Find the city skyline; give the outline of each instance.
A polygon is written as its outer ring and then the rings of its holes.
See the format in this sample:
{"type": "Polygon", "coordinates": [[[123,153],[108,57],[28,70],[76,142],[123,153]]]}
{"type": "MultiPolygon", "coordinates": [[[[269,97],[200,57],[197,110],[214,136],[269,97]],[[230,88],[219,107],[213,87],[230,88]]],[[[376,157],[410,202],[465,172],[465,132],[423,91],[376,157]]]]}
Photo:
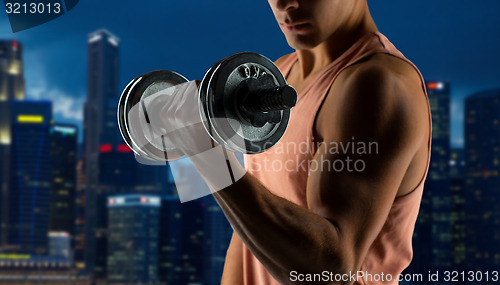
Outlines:
{"type": "MultiPolygon", "coordinates": [[[[124,1],[116,6],[113,1],[100,2],[89,0],[81,2],[67,15],[46,24],[16,34],[12,33],[5,14],[0,14],[0,37],[17,39],[25,44],[26,61],[30,66],[26,73],[28,98],[57,100],[58,104],[54,106],[54,118],[59,121],[79,125],[81,130],[83,114],[81,107],[86,93],[86,34],[103,27],[113,31],[122,41],[125,47],[122,51],[119,85],[120,90],[133,78],[142,73],[156,69],[170,69],[181,73],[191,79],[200,79],[211,65],[221,58],[233,53],[247,50],[262,53],[273,60],[291,51],[278,28],[267,3],[260,2],[241,8],[241,4],[226,0],[215,3],[208,3],[201,1],[158,3],[147,2],[141,6],[133,1],[124,1]],[[253,14],[263,15],[256,21],[242,21],[239,19],[250,19],[253,14]],[[92,21],[88,21],[88,15],[92,15],[92,21]]],[[[500,20],[493,12],[500,9],[499,1],[487,0],[475,6],[465,1],[437,1],[427,0],[409,3],[400,3],[388,0],[380,0],[369,4],[380,31],[386,35],[402,52],[420,68],[426,80],[448,80],[453,85],[451,110],[454,115],[451,123],[452,147],[461,146],[463,137],[463,100],[467,95],[496,87],[500,72],[495,66],[500,60],[500,54],[494,52],[500,48],[500,38],[491,35],[497,34],[500,20]]],[[[79,132],[81,142],[83,132],[79,132]]]]}
{"type": "Polygon", "coordinates": [[[205,280],[209,284],[217,284],[221,274],[225,253],[232,231],[220,208],[209,198],[182,204],[175,195],[173,179],[168,166],[148,166],[137,163],[131,151],[123,142],[115,124],[116,116],[114,108],[117,100],[116,80],[118,73],[119,40],[106,30],[98,30],[88,35],[89,69],[89,90],[86,107],[85,147],[81,156],[77,157],[77,127],[52,120],[52,106],[58,102],[43,100],[23,100],[23,92],[11,92],[18,90],[24,91],[24,87],[15,89],[18,78],[22,78],[22,44],[11,40],[1,42],[4,69],[0,70],[0,78],[7,78],[4,91],[0,96],[10,120],[2,121],[7,133],[2,154],[11,158],[1,170],[0,183],[9,194],[0,196],[0,209],[5,237],[0,249],[0,280],[16,282],[27,280],[49,282],[71,278],[78,284],[88,282],[120,282],[131,276],[138,282],[156,283],[160,280],[198,281],[205,280]],[[123,264],[127,269],[134,268],[132,275],[123,275],[123,264]],[[160,235],[160,224],[171,224],[160,235]],[[10,180],[3,180],[4,173],[10,174],[10,180]],[[151,207],[143,208],[148,205],[157,208],[156,215],[151,207]],[[145,259],[143,252],[147,247],[149,251],[145,259]],[[163,258],[151,257],[153,252],[163,258]],[[177,271],[169,270],[173,263],[177,271]],[[17,270],[13,275],[9,275],[11,269],[17,270]],[[142,230],[147,230],[148,235],[142,235],[142,230]],[[174,256],[169,252],[176,247],[174,256]],[[133,227],[143,224],[140,230],[133,227]]]}
{"type": "MultiPolygon", "coordinates": [[[[83,152],[95,154],[94,158],[90,160],[95,167],[83,164],[82,159],[82,153],[76,155],[79,161],[75,163],[75,176],[68,176],[75,188],[71,195],[75,195],[77,207],[87,207],[87,218],[76,217],[75,225],[75,233],[67,233],[58,227],[57,232],[50,232],[42,241],[45,251],[62,256],[61,252],[68,251],[68,242],[73,249],[77,248],[71,243],[83,241],[69,239],[86,236],[87,247],[80,249],[86,251],[85,259],[93,261],[100,270],[98,278],[105,279],[113,279],[118,282],[131,276],[143,276],[143,281],[150,280],[190,280],[194,282],[207,282],[202,284],[217,284],[224,262],[226,246],[230,238],[230,228],[217,203],[208,197],[187,203],[181,203],[175,195],[172,178],[164,173],[174,170],[173,164],[160,171],[158,167],[149,168],[139,164],[135,161],[130,150],[123,142],[117,133],[116,125],[115,102],[111,103],[119,94],[126,83],[132,78],[141,73],[157,68],[171,68],[167,63],[158,61],[153,62],[151,57],[140,53],[132,59],[129,54],[137,53],[137,48],[141,43],[140,39],[144,40],[152,34],[148,31],[133,42],[131,36],[137,33],[133,30],[128,34],[122,29],[117,29],[115,24],[109,26],[105,25],[86,30],[82,38],[77,38],[85,43],[85,50],[76,49],[74,55],[79,56],[74,65],[76,71],[80,68],[78,63],[82,57],[85,61],[85,76],[81,77],[78,71],[71,75],[67,75],[68,69],[64,69],[52,74],[47,71],[59,67],[69,54],[61,54],[61,58],[54,58],[54,67],[45,67],[47,58],[42,59],[37,63],[33,64],[33,54],[23,58],[24,66],[23,70],[26,78],[23,82],[27,87],[22,91],[27,93],[27,99],[22,104],[17,102],[19,110],[31,104],[37,106],[25,112],[13,113],[13,120],[9,117],[10,128],[17,128],[25,133],[29,131],[42,133],[49,132],[48,123],[51,116],[54,120],[52,127],[58,126],[64,128],[78,126],[74,133],[86,138],[83,152]],[[156,266],[154,258],[147,260],[141,257],[146,247],[140,246],[136,240],[141,238],[148,241],[149,247],[146,251],[156,252],[158,263],[156,266]],[[84,80],[85,86],[80,97],[73,97],[81,86],[67,87],[69,81],[61,82],[73,76],[73,82],[84,80]],[[21,121],[26,120],[43,120],[45,129],[40,131],[41,126],[28,126],[10,121],[17,119],[21,121]],[[135,268],[134,272],[122,270],[132,268],[133,264],[127,257],[138,255],[134,262],[149,263],[148,267],[150,271],[146,274],[146,266],[135,268]],[[26,118],[26,113],[35,113],[35,108],[42,108],[48,114],[48,109],[53,110],[50,115],[35,118],[31,115],[26,118]],[[93,113],[87,109],[85,115],[83,111],[84,102],[93,96],[92,106],[97,106],[93,113]],[[107,53],[109,61],[103,65],[101,61],[103,57],[96,59],[89,55],[93,52],[98,53],[107,53]],[[149,233],[147,238],[139,237],[137,233],[148,228],[149,233]],[[34,76],[35,71],[39,71],[42,65],[44,70],[38,79],[34,76]],[[74,113],[78,108],[82,109],[81,120],[74,113]],[[104,84],[99,85],[97,78],[107,78],[104,84]],[[165,227],[152,230],[157,222],[165,227]],[[98,128],[106,128],[105,134],[99,133],[98,128]],[[148,223],[141,222],[141,218],[147,217],[148,223]],[[197,254],[210,252],[202,258],[197,254]],[[95,236],[94,240],[89,242],[88,236],[95,236]],[[160,237],[156,244],[152,244],[157,236],[160,237]],[[131,62],[136,63],[134,68],[130,68],[131,62]],[[86,129],[82,128],[85,117],[86,129]],[[89,227],[88,220],[95,222],[89,227]],[[179,218],[184,217],[189,224],[179,218]],[[107,217],[110,221],[101,221],[107,217]],[[77,164],[80,172],[76,173],[77,164]],[[91,199],[94,204],[89,207],[91,199]],[[45,88],[37,88],[44,84],[45,88]],[[137,221],[136,225],[129,221],[137,221]],[[145,204],[152,207],[144,208],[145,204]],[[97,71],[102,74],[92,74],[97,71]],[[49,87],[55,85],[55,90],[49,87]],[[103,26],[109,29],[102,30],[103,26]],[[106,93],[107,89],[113,89],[106,93]],[[92,193],[92,189],[98,192],[92,193]],[[89,56],[85,57],[88,52],[89,56]]],[[[500,112],[494,113],[498,108],[500,100],[500,82],[497,78],[492,86],[492,81],[479,83],[477,74],[473,74],[471,68],[461,73],[469,72],[475,87],[470,90],[464,87],[464,79],[457,75],[448,77],[435,71],[427,73],[435,75],[431,77],[425,76],[430,66],[414,61],[418,67],[422,66],[422,71],[426,80],[432,111],[434,127],[433,132],[433,158],[424,192],[427,196],[422,201],[421,211],[427,211],[417,222],[423,223],[429,237],[424,237],[415,248],[415,255],[425,255],[427,250],[428,255],[420,260],[425,262],[429,261],[432,269],[448,270],[462,270],[462,268],[472,268],[471,261],[477,262],[477,270],[485,269],[488,263],[500,264],[500,254],[496,246],[488,246],[492,242],[498,242],[498,230],[494,230],[495,236],[482,240],[481,235],[487,234],[489,228],[498,225],[500,218],[500,212],[495,210],[497,198],[497,190],[500,186],[498,175],[500,171],[496,148],[490,145],[481,145],[480,143],[488,141],[483,139],[492,137],[491,141],[497,138],[489,130],[491,126],[498,133],[500,112]],[[469,129],[468,149],[456,149],[464,146],[457,142],[457,128],[464,128],[466,121],[469,129]],[[474,161],[477,152],[484,156],[476,164],[472,164],[460,170],[450,163],[464,161],[474,161]],[[469,102],[468,113],[456,106],[469,102]],[[483,97],[488,99],[474,105],[470,104],[474,101],[478,102],[483,97]],[[482,114],[483,110],[497,114],[493,116],[489,113],[482,114]],[[466,202],[477,199],[472,206],[466,202]],[[468,230],[468,236],[466,241],[464,233],[468,230]],[[488,188],[480,183],[489,183],[488,188]],[[472,121],[462,120],[464,118],[476,120],[472,121]],[[464,246],[469,245],[467,252],[464,246]],[[495,96],[495,100],[489,99],[495,96]]],[[[205,69],[220,57],[225,56],[223,52],[238,52],[247,43],[243,41],[221,51],[212,53],[207,57],[209,51],[187,61],[188,55],[179,56],[172,64],[172,69],[178,71],[189,78],[200,78],[203,74],[205,69]],[[185,66],[180,62],[189,62],[185,66]]],[[[17,45],[22,48],[23,53],[31,53],[38,48],[33,45],[33,40],[38,36],[23,40],[24,35],[33,35],[37,33],[48,34],[55,30],[59,31],[55,23],[64,23],[63,17],[47,27],[36,28],[31,32],[9,37],[5,35],[5,39],[15,38],[15,41],[7,41],[10,46],[17,45]]],[[[33,244],[34,237],[45,231],[41,226],[50,225],[49,218],[43,216],[43,223],[38,224],[29,219],[23,223],[31,225],[31,232],[24,235],[30,237],[26,244],[33,244]]],[[[142,41],[143,47],[149,54],[160,54],[160,49],[165,46],[165,40],[158,41],[154,40],[150,42],[142,41]],[[160,42],[159,46],[153,45],[160,42]]],[[[61,205],[67,202],[64,197],[66,189],[62,186],[63,194],[54,205],[46,203],[40,207],[42,214],[57,212],[52,208],[57,204],[61,205]]],[[[280,37],[279,41],[270,40],[274,43],[281,42],[277,48],[264,48],[259,51],[269,56],[279,55],[278,50],[283,51],[286,44],[280,37]]],[[[53,46],[61,42],[54,33],[48,36],[52,40],[42,41],[41,45],[52,53],[59,49],[53,46]]],[[[33,179],[33,185],[43,180],[52,180],[52,190],[59,186],[54,182],[58,177],[62,177],[61,172],[52,172],[39,179],[33,179]]],[[[32,165],[20,166],[18,170],[30,173],[44,168],[40,165],[32,165]]],[[[35,135],[31,141],[26,141],[20,144],[18,139],[16,143],[18,147],[30,147],[35,143],[39,143],[40,139],[35,135]]],[[[408,39],[402,40],[387,34],[390,40],[397,39],[396,46],[406,48],[408,44],[413,42],[408,39]]],[[[453,65],[448,62],[449,58],[434,58],[436,65],[453,65]]],[[[424,4],[429,2],[422,4],[406,4],[393,5],[392,9],[410,6],[424,8],[424,4]]],[[[77,26],[75,35],[68,38],[74,39],[82,35],[83,26],[77,26]]],[[[189,12],[184,4],[176,3],[171,8],[189,12]]],[[[185,35],[180,35],[182,31],[172,31],[170,39],[178,37],[185,39],[185,35]]],[[[169,47],[169,52],[174,52],[180,48],[179,42],[169,47]]],[[[425,48],[429,48],[440,44],[435,42],[425,42],[425,48]]],[[[31,192],[27,192],[25,200],[36,201],[31,192]]],[[[371,4],[378,7],[374,12],[381,16],[382,5],[371,4]]],[[[66,43],[67,36],[63,36],[64,46],[71,47],[73,43],[66,43]]],[[[432,10],[424,12],[433,15],[444,11],[436,11],[432,10]]],[[[59,168],[64,168],[63,164],[51,163],[51,167],[57,164],[59,168]]],[[[215,25],[224,25],[224,21],[216,21],[215,25]]],[[[274,29],[271,33],[263,35],[280,34],[274,29]]],[[[61,262],[63,268],[68,269],[67,263],[61,262]]],[[[253,47],[259,50],[259,43],[254,43],[253,47]]],[[[412,61],[415,55],[414,50],[409,57],[412,61]]],[[[163,60],[169,58],[165,55],[158,55],[163,60]]],[[[241,4],[226,4],[233,8],[241,4]]],[[[71,139],[71,148],[77,144],[71,139]]],[[[5,268],[12,268],[16,261],[5,268]]],[[[0,16],[0,32],[3,24],[0,16]]],[[[48,55],[42,52],[39,56],[44,57],[48,55]]],[[[81,12],[74,13],[78,19],[81,12]]],[[[262,8],[266,5],[261,4],[255,5],[262,8]]],[[[494,75],[496,71],[490,71],[489,75],[494,75]]],[[[128,9],[126,5],[118,10],[128,9]]],[[[442,1],[451,5],[449,0],[442,1]]],[[[15,226],[21,228],[21,222],[15,226]]],[[[142,9],[138,9],[137,13],[141,13],[142,9]]],[[[7,260],[0,260],[4,264],[7,260]]],[[[438,8],[441,4],[432,7],[438,8]]],[[[73,16],[68,14],[68,19],[73,16]]],[[[60,191],[52,192],[61,194],[60,191]]],[[[80,262],[84,259],[81,255],[80,262]]],[[[201,16],[194,13],[193,16],[201,16]]],[[[97,22],[101,22],[99,16],[97,22]]],[[[187,48],[187,51],[195,50],[187,48]]],[[[80,138],[80,144],[84,144],[80,138]]],[[[45,164],[48,159],[44,158],[45,164]]],[[[51,199],[55,196],[50,194],[51,199]]],[[[494,45],[488,48],[497,47],[494,45]]],[[[387,3],[390,1],[382,0],[387,3]]],[[[447,23],[443,26],[452,24],[447,23]]]]}

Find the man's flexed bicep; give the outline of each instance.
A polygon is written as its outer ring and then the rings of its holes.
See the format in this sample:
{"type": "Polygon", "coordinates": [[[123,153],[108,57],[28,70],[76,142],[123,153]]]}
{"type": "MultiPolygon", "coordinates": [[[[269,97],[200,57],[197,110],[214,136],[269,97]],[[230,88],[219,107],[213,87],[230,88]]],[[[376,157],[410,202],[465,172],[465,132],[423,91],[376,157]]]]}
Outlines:
{"type": "Polygon", "coordinates": [[[349,69],[337,79],[319,112],[316,123],[316,132],[322,141],[310,166],[307,192],[308,206],[311,211],[328,220],[339,233],[339,243],[336,250],[340,252],[347,268],[358,271],[370,246],[384,225],[395,197],[400,193],[402,181],[419,148],[426,144],[429,124],[426,101],[419,83],[412,75],[396,74],[391,70],[375,65],[366,64],[349,69]]]}

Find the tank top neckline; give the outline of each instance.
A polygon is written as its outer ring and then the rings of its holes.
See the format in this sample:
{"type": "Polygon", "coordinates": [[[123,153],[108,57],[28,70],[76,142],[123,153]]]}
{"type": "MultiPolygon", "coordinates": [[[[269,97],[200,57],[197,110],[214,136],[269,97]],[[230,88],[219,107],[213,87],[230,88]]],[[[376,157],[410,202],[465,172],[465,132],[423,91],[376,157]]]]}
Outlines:
{"type": "MultiPolygon", "coordinates": [[[[369,32],[361,37],[352,45],[347,49],[338,57],[333,61],[324,67],[312,81],[303,89],[302,94],[307,94],[308,92],[316,83],[319,80],[332,69],[340,63],[349,55],[360,46],[368,39],[373,36],[377,36],[381,35],[380,32],[369,32]]],[[[286,79],[287,78],[291,69],[298,60],[298,56],[296,51],[291,53],[284,63],[285,67],[282,73],[286,79]]],[[[299,96],[299,101],[302,96],[299,96]]]]}

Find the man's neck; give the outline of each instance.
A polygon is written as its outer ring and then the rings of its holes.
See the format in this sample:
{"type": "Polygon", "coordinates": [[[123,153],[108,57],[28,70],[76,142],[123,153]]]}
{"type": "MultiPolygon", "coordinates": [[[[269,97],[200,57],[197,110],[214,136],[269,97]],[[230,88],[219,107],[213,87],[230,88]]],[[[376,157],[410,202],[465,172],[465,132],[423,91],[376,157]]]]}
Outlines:
{"type": "Polygon", "coordinates": [[[347,28],[340,29],[334,33],[326,40],[314,48],[310,49],[297,50],[298,60],[302,79],[303,79],[321,70],[326,66],[338,58],[366,34],[379,31],[376,26],[368,11],[366,13],[357,23],[344,26],[347,28]]]}

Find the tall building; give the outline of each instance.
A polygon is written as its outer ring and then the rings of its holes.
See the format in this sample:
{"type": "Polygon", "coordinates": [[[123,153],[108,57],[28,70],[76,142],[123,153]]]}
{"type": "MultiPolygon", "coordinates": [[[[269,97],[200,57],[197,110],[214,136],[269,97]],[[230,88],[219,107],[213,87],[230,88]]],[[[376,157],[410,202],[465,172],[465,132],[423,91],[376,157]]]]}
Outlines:
{"type": "Polygon", "coordinates": [[[49,239],[49,256],[58,258],[67,262],[67,263],[71,263],[72,256],[71,243],[71,238],[68,232],[58,232],[52,231],[48,233],[49,239]]]}
{"type": "Polygon", "coordinates": [[[97,278],[105,278],[107,232],[106,187],[100,183],[101,152],[109,147],[115,150],[119,137],[119,133],[116,121],[116,109],[119,92],[118,85],[119,39],[106,30],[100,30],[88,35],[88,75],[87,100],[85,106],[84,158],[86,179],[85,183],[85,235],[84,239],[85,247],[84,255],[86,268],[97,278]]]}
{"type": "MultiPolygon", "coordinates": [[[[207,285],[220,284],[227,250],[232,236],[233,231],[230,224],[211,194],[196,200],[180,204],[178,195],[167,195],[174,192],[170,190],[162,201],[160,240],[160,274],[161,280],[170,284],[184,284],[198,280],[196,276],[202,277],[202,284],[207,285]],[[203,249],[197,254],[197,250],[201,245],[203,249]],[[202,245],[198,244],[202,236],[202,245]],[[197,272],[194,275],[188,272],[197,272]]],[[[209,192],[205,182],[192,165],[177,161],[169,164],[172,170],[167,173],[175,176],[175,185],[186,192],[195,191],[209,192]]],[[[169,183],[174,184],[174,178],[170,175],[169,183]]]]}
{"type": "Polygon", "coordinates": [[[451,270],[451,224],[450,213],[451,209],[450,192],[450,170],[449,166],[450,154],[450,84],[447,82],[427,82],[427,87],[432,117],[432,139],[431,158],[428,177],[424,186],[424,199],[430,199],[432,209],[431,213],[432,235],[432,255],[431,266],[436,269],[445,270],[451,270]]]}
{"type": "Polygon", "coordinates": [[[431,159],[428,173],[424,188],[419,215],[416,222],[413,240],[414,257],[410,266],[406,271],[413,273],[427,272],[427,270],[451,270],[451,235],[450,204],[450,171],[449,167],[450,153],[450,83],[441,81],[426,82],[432,117],[432,136],[431,159]]]}
{"type": "Polygon", "coordinates": [[[18,42],[14,40],[0,40],[0,145],[10,144],[11,140],[10,131],[10,107],[9,105],[11,100],[23,100],[25,96],[24,87],[23,62],[23,52],[22,45],[18,42]]]}
{"type": "Polygon", "coordinates": [[[75,219],[75,224],[74,253],[74,260],[76,268],[80,270],[85,269],[84,249],[85,247],[84,237],[85,237],[85,196],[85,179],[84,164],[82,159],[80,159],[77,164],[76,168],[77,174],[76,192],[75,219]]]}
{"type": "MultiPolygon", "coordinates": [[[[117,125],[116,112],[119,93],[118,82],[119,39],[106,30],[100,30],[88,36],[88,88],[87,101],[85,105],[84,140],[84,147],[83,154],[85,183],[80,187],[86,191],[78,190],[85,196],[79,198],[80,204],[84,204],[84,217],[83,221],[84,235],[83,239],[84,243],[83,251],[86,269],[94,275],[95,279],[104,279],[110,274],[106,273],[109,235],[110,231],[109,227],[114,225],[109,224],[107,202],[110,195],[142,194],[159,195],[168,189],[168,167],[147,166],[137,163],[131,150],[123,141],[117,125]]],[[[82,227],[80,218],[77,227],[82,227]]]]}
{"type": "Polygon", "coordinates": [[[25,96],[24,91],[23,58],[22,46],[19,42],[12,40],[0,40],[0,246],[6,245],[7,239],[7,219],[8,202],[5,197],[8,193],[10,173],[10,147],[12,139],[11,136],[11,116],[10,112],[12,100],[23,100],[25,96]]]}
{"type": "Polygon", "coordinates": [[[49,227],[50,231],[55,232],[65,232],[69,234],[70,239],[74,239],[75,227],[75,223],[76,183],[77,149],[77,127],[73,125],[57,124],[53,124],[50,131],[51,137],[51,151],[50,151],[52,171],[52,186],[50,196],[50,204],[49,227]]]}
{"type": "Polygon", "coordinates": [[[119,195],[115,196],[109,196],[107,205],[108,209],[109,229],[108,243],[107,278],[108,284],[157,284],[158,280],[158,253],[159,231],[159,216],[161,201],[160,196],[144,195],[119,195]]]}
{"type": "Polygon", "coordinates": [[[51,102],[13,101],[11,106],[12,138],[10,167],[11,171],[10,186],[6,195],[8,200],[7,219],[7,245],[16,251],[32,254],[47,254],[48,248],[49,216],[49,201],[51,186],[50,151],[50,138],[49,133],[52,116],[52,107],[51,102]]]}
{"type": "Polygon", "coordinates": [[[464,266],[466,258],[465,243],[466,232],[465,231],[465,194],[464,190],[465,182],[465,168],[464,149],[456,149],[451,149],[450,168],[450,178],[451,206],[451,233],[452,255],[452,266],[454,270],[465,270],[464,266]]]}
{"type": "Polygon", "coordinates": [[[500,265],[500,174],[500,90],[489,90],[468,96],[465,101],[465,163],[466,171],[465,194],[465,224],[466,234],[465,241],[467,270],[480,270],[484,272],[488,270],[496,270],[500,265]]]}
{"type": "Polygon", "coordinates": [[[209,253],[204,250],[205,246],[204,215],[203,215],[205,204],[202,200],[196,200],[184,203],[180,203],[178,196],[165,196],[162,201],[162,206],[160,216],[160,240],[159,277],[162,282],[168,284],[203,284],[204,274],[204,256],[209,253]]]}
{"type": "Polygon", "coordinates": [[[183,221],[179,198],[175,196],[166,196],[162,198],[160,214],[159,243],[159,258],[158,262],[159,278],[163,283],[172,284],[182,284],[183,279],[182,272],[183,268],[181,263],[182,257],[182,241],[181,230],[183,221]]]}
{"type": "Polygon", "coordinates": [[[204,211],[203,215],[204,219],[204,226],[205,236],[204,240],[205,246],[203,269],[204,269],[204,280],[206,285],[216,285],[220,284],[227,251],[232,236],[233,230],[222,210],[213,197],[210,195],[202,198],[204,205],[204,211]]]}

